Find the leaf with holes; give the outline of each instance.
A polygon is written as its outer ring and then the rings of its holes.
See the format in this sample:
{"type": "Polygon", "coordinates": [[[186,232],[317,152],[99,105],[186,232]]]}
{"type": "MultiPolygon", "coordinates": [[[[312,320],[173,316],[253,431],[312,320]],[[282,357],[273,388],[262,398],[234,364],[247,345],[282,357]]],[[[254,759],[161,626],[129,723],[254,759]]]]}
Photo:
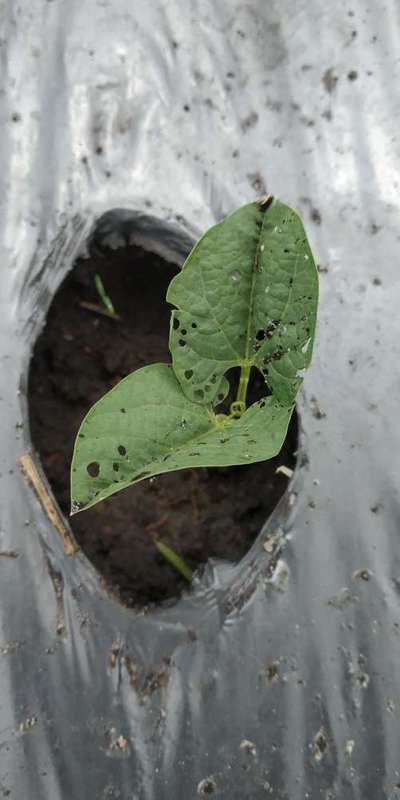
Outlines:
{"type": "Polygon", "coordinates": [[[228,466],[234,464],[246,464],[271,458],[279,452],[285,438],[292,408],[283,406],[270,397],[255,403],[238,419],[214,413],[211,405],[192,403],[184,394],[171,367],[163,364],[154,364],[138,370],[127,377],[105,395],[90,409],[81,426],[76,440],[72,463],[71,480],[72,513],[88,507],[139,481],[152,476],[190,467],[213,466],[228,466]]]}
{"type": "Polygon", "coordinates": [[[166,298],[175,308],[171,317],[170,344],[174,371],[187,397],[194,402],[206,404],[218,402],[218,395],[224,392],[224,374],[231,367],[257,368],[262,374],[269,389],[277,400],[285,405],[291,405],[302,382],[302,373],[311,361],[315,330],[318,299],[318,280],[317,271],[301,220],[295,211],[273,198],[243,206],[209,230],[192,250],[179,274],[171,281],[166,298]]]}

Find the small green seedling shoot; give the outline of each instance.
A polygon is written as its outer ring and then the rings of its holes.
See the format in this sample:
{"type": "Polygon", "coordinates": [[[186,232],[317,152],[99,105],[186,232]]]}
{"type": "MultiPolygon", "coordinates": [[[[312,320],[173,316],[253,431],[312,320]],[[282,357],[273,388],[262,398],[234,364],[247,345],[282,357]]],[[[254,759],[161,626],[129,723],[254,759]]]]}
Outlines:
{"type": "Polygon", "coordinates": [[[116,317],[117,315],[115,309],[111,300],[105,289],[100,275],[97,272],[94,277],[94,281],[95,287],[103,305],[107,310],[111,316],[116,317]]]}
{"type": "Polygon", "coordinates": [[[94,277],[94,285],[102,304],[97,304],[86,301],[80,301],[80,305],[81,307],[98,314],[101,314],[116,321],[120,320],[120,316],[118,315],[110,298],[106,291],[100,275],[97,272],[94,277]]]}
{"type": "MultiPolygon", "coordinates": [[[[296,396],[312,357],[318,301],[318,278],[317,271],[301,220],[293,209],[270,196],[240,208],[208,230],[191,251],[181,270],[170,283],[166,299],[172,306],[169,344],[172,364],[150,364],[130,374],[107,393],[89,410],[77,434],[71,469],[71,514],[86,509],[137,482],[164,473],[188,468],[230,466],[262,461],[278,454],[285,439],[296,396]],[[225,414],[219,408],[231,389],[225,373],[234,367],[240,367],[240,379],[235,399],[225,414]],[[256,372],[263,376],[266,397],[248,405],[248,389],[256,372]]],[[[157,537],[155,545],[173,567],[190,580],[191,571],[181,558],[157,537]]]]}

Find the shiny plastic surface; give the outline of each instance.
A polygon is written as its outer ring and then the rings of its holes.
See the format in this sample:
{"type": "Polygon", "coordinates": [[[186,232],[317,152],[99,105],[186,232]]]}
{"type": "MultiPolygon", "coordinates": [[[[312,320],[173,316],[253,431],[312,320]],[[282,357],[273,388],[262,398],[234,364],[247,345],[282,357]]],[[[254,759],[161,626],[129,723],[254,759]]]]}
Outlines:
{"type": "Polygon", "coordinates": [[[228,800],[371,800],[400,798],[400,524],[399,341],[399,4],[394,0],[381,5],[366,1],[328,3],[321,0],[180,1],[82,0],[6,0],[1,6],[0,353],[0,795],[15,800],[189,800],[210,795],[228,800]],[[20,455],[30,449],[26,396],[29,357],[54,292],[95,229],[115,244],[129,236],[181,262],[193,238],[228,212],[266,189],[301,211],[321,268],[321,298],[316,353],[299,402],[302,428],[300,462],[287,493],[250,553],[238,566],[214,564],[177,605],[144,615],[124,609],[106,594],[84,555],[69,555],[17,465],[20,455]]]}

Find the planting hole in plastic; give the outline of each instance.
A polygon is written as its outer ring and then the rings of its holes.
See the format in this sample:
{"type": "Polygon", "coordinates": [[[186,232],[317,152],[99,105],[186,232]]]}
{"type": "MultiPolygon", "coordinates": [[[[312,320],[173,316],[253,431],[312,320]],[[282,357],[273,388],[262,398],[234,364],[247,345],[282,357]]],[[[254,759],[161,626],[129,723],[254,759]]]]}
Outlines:
{"type": "MultiPolygon", "coordinates": [[[[69,473],[73,443],[82,419],[92,404],[130,372],[151,363],[170,362],[168,339],[171,308],[165,301],[167,288],[178,267],[155,253],[127,243],[136,232],[134,217],[123,223],[123,237],[117,215],[110,214],[107,244],[97,230],[91,240],[89,258],[78,260],[54,296],[44,329],[36,343],[30,369],[29,394],[32,440],[61,509],[67,517],[70,508],[69,473]],[[114,320],[85,306],[98,303],[94,282],[94,274],[99,275],[120,319],[114,320]],[[109,247],[110,238],[121,247],[109,247]]],[[[204,567],[209,558],[238,562],[248,551],[285,490],[288,479],[282,472],[276,473],[278,466],[294,469],[297,444],[297,417],[294,413],[281,454],[269,461],[235,467],[188,469],[149,479],[147,470],[141,473],[142,481],[71,518],[71,527],[80,547],[124,604],[134,607],[158,603],[178,596],[187,586],[158,553],[153,542],[155,536],[177,551],[193,569],[204,567]]],[[[129,465],[129,453],[122,439],[116,447],[110,466],[116,486],[122,480],[129,465]]],[[[265,384],[261,373],[253,369],[248,402],[263,402],[265,384]]],[[[230,370],[227,374],[231,389],[227,399],[221,391],[216,413],[226,413],[225,405],[235,398],[239,370],[230,370]]],[[[88,475],[96,477],[102,467],[93,457],[87,464],[88,475]]],[[[212,373],[198,397],[201,401],[217,379],[212,373]]],[[[183,263],[186,246],[183,239],[174,248],[182,251],[175,259],[183,263]]],[[[179,331],[181,347],[186,345],[188,326],[179,331]]],[[[184,375],[188,381],[193,379],[195,366],[184,375]]],[[[162,235],[153,249],[162,250],[162,235]]],[[[179,328],[179,320],[174,318],[174,327],[179,328]]],[[[223,433],[220,445],[227,439],[223,433]]]]}

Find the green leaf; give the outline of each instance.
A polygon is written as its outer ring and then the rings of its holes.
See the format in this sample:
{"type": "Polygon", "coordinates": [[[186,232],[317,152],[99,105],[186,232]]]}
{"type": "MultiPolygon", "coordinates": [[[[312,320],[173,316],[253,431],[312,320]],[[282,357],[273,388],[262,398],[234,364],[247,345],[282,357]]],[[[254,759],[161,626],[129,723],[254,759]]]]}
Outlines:
{"type": "Polygon", "coordinates": [[[291,405],[302,382],[302,372],[311,361],[315,330],[318,299],[318,274],[302,223],[297,213],[287,206],[271,199],[244,206],[210,229],[192,250],[179,274],[171,281],[166,299],[177,308],[171,313],[170,346],[175,373],[188,399],[201,404],[218,403],[226,390],[224,374],[230,367],[256,367],[263,375],[267,385],[275,398],[286,406],[291,405]]]}
{"type": "Polygon", "coordinates": [[[227,416],[213,414],[212,406],[193,403],[187,399],[170,365],[154,364],[138,370],[127,377],[99,400],[89,411],[82,424],[76,440],[72,463],[71,480],[72,513],[91,506],[130,485],[151,476],[190,467],[246,464],[270,458],[278,453],[285,438],[293,407],[283,407],[271,397],[254,404],[237,420],[227,416]]]}

